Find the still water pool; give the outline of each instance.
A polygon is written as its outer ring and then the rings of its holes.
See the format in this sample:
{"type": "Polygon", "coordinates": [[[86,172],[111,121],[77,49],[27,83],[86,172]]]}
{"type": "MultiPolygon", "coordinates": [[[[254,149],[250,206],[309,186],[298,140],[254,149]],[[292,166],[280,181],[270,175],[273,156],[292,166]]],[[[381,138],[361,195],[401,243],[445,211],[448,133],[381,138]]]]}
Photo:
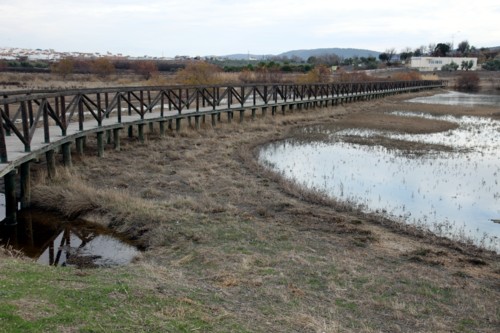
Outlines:
{"type": "Polygon", "coordinates": [[[433,95],[434,96],[419,97],[409,100],[409,102],[416,103],[434,104],[451,105],[456,105],[472,107],[477,106],[483,105],[488,106],[500,106],[500,95],[475,94],[450,91],[446,93],[433,95]]]}
{"type": "Polygon", "coordinates": [[[99,225],[77,220],[68,221],[53,213],[32,209],[32,210],[20,212],[15,225],[0,225],[0,245],[11,247],[22,252],[27,256],[32,258],[41,264],[57,266],[72,266],[81,268],[108,267],[128,264],[140,253],[136,246],[125,238],[99,225]]]}
{"type": "Polygon", "coordinates": [[[309,188],[321,191],[330,196],[360,207],[364,210],[382,213],[398,220],[424,227],[439,235],[457,239],[465,239],[483,247],[500,251],[500,122],[486,118],[472,117],[435,117],[422,113],[394,112],[401,116],[423,117],[441,119],[458,123],[457,129],[435,134],[414,135],[355,129],[334,132],[327,127],[315,127],[312,132],[321,132],[328,140],[298,140],[293,138],[265,146],[260,153],[260,161],[292,180],[309,188]],[[343,139],[354,136],[363,137],[382,136],[386,138],[443,145],[454,148],[449,151],[438,150],[414,153],[372,145],[352,144],[343,139]]]}

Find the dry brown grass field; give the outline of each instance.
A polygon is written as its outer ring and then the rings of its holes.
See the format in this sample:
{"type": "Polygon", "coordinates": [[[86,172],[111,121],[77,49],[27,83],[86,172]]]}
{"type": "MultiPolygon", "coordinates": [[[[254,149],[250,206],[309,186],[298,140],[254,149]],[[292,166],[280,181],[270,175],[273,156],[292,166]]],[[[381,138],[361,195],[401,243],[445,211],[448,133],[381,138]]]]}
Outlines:
{"type": "MultiPolygon", "coordinates": [[[[84,158],[75,157],[74,168],[59,170],[56,180],[46,181],[43,162],[38,165],[38,179],[33,191],[33,202],[37,207],[54,210],[72,218],[78,217],[100,223],[127,235],[144,249],[142,256],[125,269],[134,275],[127,293],[144,302],[145,289],[162,299],[175,299],[173,303],[155,310],[156,324],[173,320],[191,322],[202,322],[200,331],[233,332],[498,332],[500,328],[500,262],[497,254],[472,247],[465,243],[453,242],[395,222],[374,214],[362,213],[355,208],[301,188],[262,166],[255,160],[259,145],[287,137],[297,127],[320,123],[333,123],[345,127],[388,128],[405,132],[440,131],[454,126],[448,123],[428,120],[412,121],[381,113],[402,108],[439,113],[468,114],[470,109],[455,107],[405,104],[409,94],[330,108],[296,111],[252,121],[247,117],[242,124],[221,122],[214,129],[207,123],[198,131],[185,127],[160,139],[157,128],[148,135],[146,142],[123,138],[121,151],[107,149],[103,158],[96,158],[95,142],[89,137],[84,158]]],[[[499,118],[498,109],[482,107],[476,114],[499,118]]],[[[96,271],[90,270],[82,274],[97,275],[96,271]]],[[[123,269],[108,269],[111,275],[123,269]]]]}

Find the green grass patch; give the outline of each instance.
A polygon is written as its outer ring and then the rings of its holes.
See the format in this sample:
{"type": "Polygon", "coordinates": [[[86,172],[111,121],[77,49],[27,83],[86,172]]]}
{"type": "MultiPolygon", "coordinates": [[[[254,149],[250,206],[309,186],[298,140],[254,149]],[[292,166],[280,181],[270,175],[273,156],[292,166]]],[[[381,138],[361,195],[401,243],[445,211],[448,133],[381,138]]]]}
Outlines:
{"type": "Polygon", "coordinates": [[[216,314],[219,310],[188,298],[165,296],[155,290],[137,284],[141,271],[128,268],[88,270],[84,272],[71,268],[43,266],[25,261],[4,259],[0,281],[0,332],[54,332],[68,330],[82,332],[189,332],[197,331],[248,332],[245,328],[226,317],[216,314]]]}

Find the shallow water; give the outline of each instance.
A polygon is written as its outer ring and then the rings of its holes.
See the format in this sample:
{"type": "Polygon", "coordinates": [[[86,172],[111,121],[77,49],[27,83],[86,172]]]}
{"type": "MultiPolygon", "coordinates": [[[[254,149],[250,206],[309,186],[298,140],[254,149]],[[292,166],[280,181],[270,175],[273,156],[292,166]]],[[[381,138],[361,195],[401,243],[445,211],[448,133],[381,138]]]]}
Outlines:
{"type": "MultiPolygon", "coordinates": [[[[470,241],[487,248],[500,250],[500,225],[493,222],[500,219],[500,122],[484,118],[447,116],[441,118],[458,123],[460,128],[442,133],[419,135],[399,134],[366,130],[348,130],[333,132],[327,128],[315,127],[313,133],[323,132],[325,140],[310,142],[292,139],[274,143],[263,148],[260,153],[260,160],[285,176],[307,187],[324,192],[330,196],[359,206],[366,211],[380,212],[405,222],[423,226],[440,235],[470,241]],[[436,151],[414,154],[384,147],[347,143],[342,140],[347,136],[371,137],[375,135],[396,139],[445,145],[455,147],[451,152],[436,151]]],[[[395,112],[403,116],[433,117],[428,115],[404,112],[395,112]]],[[[307,128],[302,134],[310,132],[307,128]]]]}
{"type": "Polygon", "coordinates": [[[139,254],[139,250],[131,243],[118,235],[101,226],[77,220],[71,221],[66,221],[59,216],[48,212],[36,211],[19,213],[17,226],[0,226],[0,244],[11,246],[42,264],[61,266],[74,266],[83,268],[124,265],[128,264],[139,254]]]}
{"type": "Polygon", "coordinates": [[[490,95],[480,94],[464,93],[452,91],[446,93],[433,95],[434,96],[420,97],[414,98],[409,100],[409,102],[418,103],[433,104],[456,105],[472,107],[481,105],[494,106],[500,106],[500,95],[490,95]]]}

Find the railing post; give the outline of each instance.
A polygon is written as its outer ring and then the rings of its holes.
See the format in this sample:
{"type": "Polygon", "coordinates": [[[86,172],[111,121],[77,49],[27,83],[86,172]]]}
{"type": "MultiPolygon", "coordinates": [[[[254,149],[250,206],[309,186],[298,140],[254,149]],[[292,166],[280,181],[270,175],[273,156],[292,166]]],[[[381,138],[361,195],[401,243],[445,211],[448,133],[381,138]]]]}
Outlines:
{"type": "Polygon", "coordinates": [[[78,103],[78,114],[79,130],[82,131],[84,130],[84,125],[83,127],[84,119],[83,102],[82,96],[79,96],[78,103]]]}
{"type": "Polygon", "coordinates": [[[164,117],[164,92],[162,91],[160,91],[160,116],[163,117],[164,117]]]}
{"type": "Polygon", "coordinates": [[[101,97],[100,93],[97,93],[96,97],[97,105],[98,124],[99,127],[102,126],[102,114],[101,101],[101,97]]]}
{"type": "Polygon", "coordinates": [[[4,130],[3,119],[3,112],[5,112],[1,110],[2,114],[0,114],[0,163],[7,163],[8,161],[7,151],[5,137],[6,135],[6,131],[4,130]]]}
{"type": "Polygon", "coordinates": [[[122,116],[121,101],[122,97],[121,93],[118,93],[117,98],[117,122],[120,123],[122,122],[122,116]]]}
{"type": "MultiPolygon", "coordinates": [[[[109,95],[107,91],[104,96],[105,96],[105,109],[108,110],[109,104],[109,95]]],[[[106,118],[109,118],[109,113],[107,113],[106,116],[106,118]]]]}
{"type": "MultiPolygon", "coordinates": [[[[10,119],[10,113],[9,104],[5,103],[4,104],[4,112],[6,117],[10,119]]],[[[5,132],[5,135],[9,136],[11,135],[10,130],[10,128],[7,128],[5,132]]],[[[4,99],[8,98],[8,95],[4,95],[6,94],[3,95],[4,99]]]]}
{"type": "Polygon", "coordinates": [[[34,119],[33,108],[32,102],[30,99],[27,103],[28,107],[29,123],[29,127],[32,127],[34,123],[34,119]]]}
{"type": "Polygon", "coordinates": [[[30,137],[29,130],[28,117],[26,107],[26,102],[22,101],[24,102],[21,102],[21,112],[22,122],[23,136],[26,141],[24,144],[25,148],[25,152],[30,152],[30,137]]]}
{"type": "Polygon", "coordinates": [[[60,109],[61,112],[60,117],[61,122],[63,126],[62,131],[62,136],[66,136],[67,134],[67,130],[66,111],[65,96],[61,96],[60,101],[61,108],[60,109]]]}
{"type": "Polygon", "coordinates": [[[144,119],[144,92],[141,88],[140,93],[140,113],[141,119],[144,119]]]}

